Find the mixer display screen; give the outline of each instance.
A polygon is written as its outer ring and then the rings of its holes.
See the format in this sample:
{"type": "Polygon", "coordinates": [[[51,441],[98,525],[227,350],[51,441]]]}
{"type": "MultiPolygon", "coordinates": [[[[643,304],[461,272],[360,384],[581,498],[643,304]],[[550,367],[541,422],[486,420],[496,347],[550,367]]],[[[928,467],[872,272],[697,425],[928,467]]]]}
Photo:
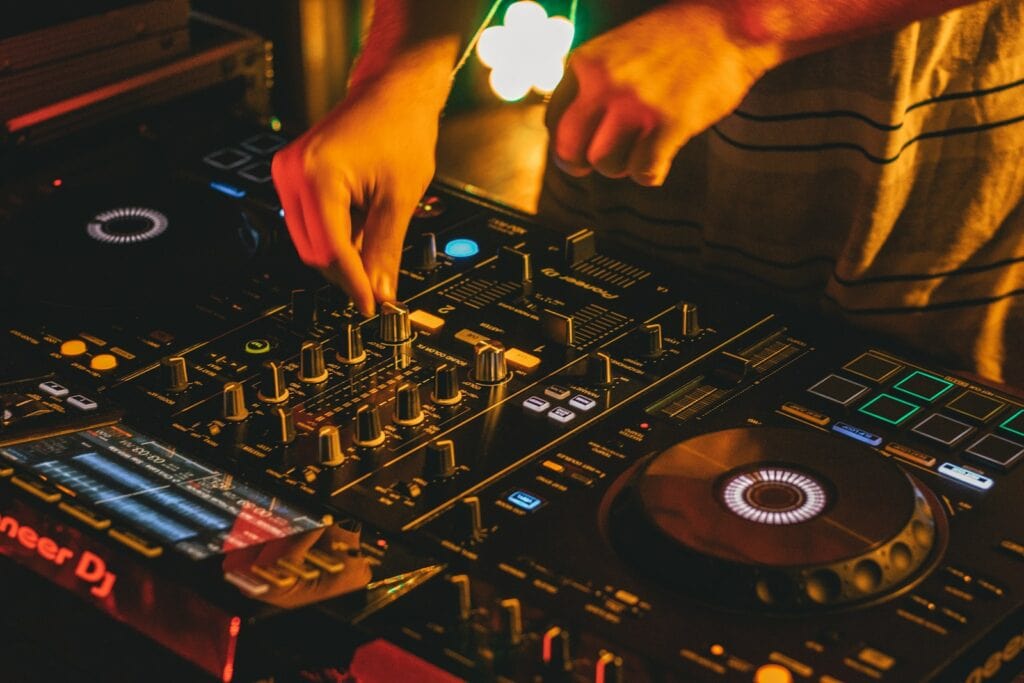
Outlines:
{"type": "Polygon", "coordinates": [[[172,546],[192,559],[201,559],[301,533],[322,526],[315,516],[284,503],[276,497],[241,483],[229,474],[206,466],[181,454],[171,447],[147,436],[120,426],[111,426],[0,449],[0,455],[7,459],[30,467],[54,484],[75,492],[77,500],[136,528],[144,534],[172,546]]]}

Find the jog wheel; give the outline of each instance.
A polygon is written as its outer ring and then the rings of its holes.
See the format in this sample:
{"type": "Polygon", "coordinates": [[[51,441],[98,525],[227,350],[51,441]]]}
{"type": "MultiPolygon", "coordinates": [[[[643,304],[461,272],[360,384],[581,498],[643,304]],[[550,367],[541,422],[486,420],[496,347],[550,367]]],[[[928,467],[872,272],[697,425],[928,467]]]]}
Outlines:
{"type": "Polygon", "coordinates": [[[602,522],[612,544],[635,568],[696,597],[730,609],[789,612],[829,609],[877,601],[905,590],[933,569],[946,543],[947,523],[936,497],[892,462],[865,447],[820,433],[778,428],[739,428],[700,435],[672,446],[630,472],[608,493],[602,522]]]}

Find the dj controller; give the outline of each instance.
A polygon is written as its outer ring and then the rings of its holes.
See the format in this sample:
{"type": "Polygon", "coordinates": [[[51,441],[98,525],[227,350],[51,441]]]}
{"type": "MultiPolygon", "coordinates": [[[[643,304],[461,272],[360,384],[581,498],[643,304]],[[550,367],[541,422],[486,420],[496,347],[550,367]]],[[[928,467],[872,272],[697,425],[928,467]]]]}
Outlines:
{"type": "MultiPolygon", "coordinates": [[[[403,254],[398,300],[361,319],[342,294],[296,261],[268,173],[272,154],[286,142],[279,132],[237,125],[180,138],[146,129],[25,162],[0,203],[4,296],[0,316],[0,554],[109,621],[127,625],[189,665],[198,680],[340,680],[361,666],[391,666],[392,680],[873,682],[1010,680],[1022,669],[1024,645],[1024,400],[944,370],[937,362],[829,321],[756,300],[601,239],[587,228],[564,233],[454,187],[436,184],[417,206],[403,254]]],[[[16,584],[4,583],[5,604],[15,602],[16,584]]]]}

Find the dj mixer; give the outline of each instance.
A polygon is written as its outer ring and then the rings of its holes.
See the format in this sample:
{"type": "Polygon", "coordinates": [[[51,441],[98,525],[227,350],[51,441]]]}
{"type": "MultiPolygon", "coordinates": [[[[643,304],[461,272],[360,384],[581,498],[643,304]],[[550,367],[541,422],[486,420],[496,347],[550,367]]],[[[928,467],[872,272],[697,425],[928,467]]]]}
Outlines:
{"type": "MultiPolygon", "coordinates": [[[[0,197],[3,302],[0,316],[0,553],[115,629],[127,625],[204,680],[333,680],[367,666],[391,670],[394,680],[563,681],[813,681],[817,683],[1010,680],[1024,665],[1024,520],[1018,509],[1024,482],[1024,400],[943,369],[937,361],[827,320],[748,296],[612,243],[583,226],[568,234],[449,185],[435,184],[419,204],[403,252],[398,300],[364,320],[342,294],[296,261],[270,179],[270,159],[286,141],[279,132],[234,124],[184,136],[146,127],[32,158],[0,197]]],[[[17,583],[4,583],[5,604],[16,604],[17,583]]]]}

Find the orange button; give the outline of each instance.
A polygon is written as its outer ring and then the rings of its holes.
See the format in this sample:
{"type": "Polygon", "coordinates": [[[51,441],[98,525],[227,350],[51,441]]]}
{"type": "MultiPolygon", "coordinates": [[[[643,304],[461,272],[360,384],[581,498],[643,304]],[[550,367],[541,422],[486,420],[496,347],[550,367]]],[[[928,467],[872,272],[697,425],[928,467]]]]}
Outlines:
{"type": "Polygon", "coordinates": [[[92,357],[90,364],[91,369],[98,371],[108,371],[117,367],[117,357],[111,354],[99,354],[92,357]]]}
{"type": "Polygon", "coordinates": [[[88,350],[85,342],[79,339],[71,339],[62,343],[60,347],[60,353],[65,356],[78,356],[83,354],[88,350]]]}
{"type": "Polygon", "coordinates": [[[793,676],[789,669],[783,666],[776,664],[765,664],[757,669],[753,679],[754,683],[793,683],[793,676]]]}

